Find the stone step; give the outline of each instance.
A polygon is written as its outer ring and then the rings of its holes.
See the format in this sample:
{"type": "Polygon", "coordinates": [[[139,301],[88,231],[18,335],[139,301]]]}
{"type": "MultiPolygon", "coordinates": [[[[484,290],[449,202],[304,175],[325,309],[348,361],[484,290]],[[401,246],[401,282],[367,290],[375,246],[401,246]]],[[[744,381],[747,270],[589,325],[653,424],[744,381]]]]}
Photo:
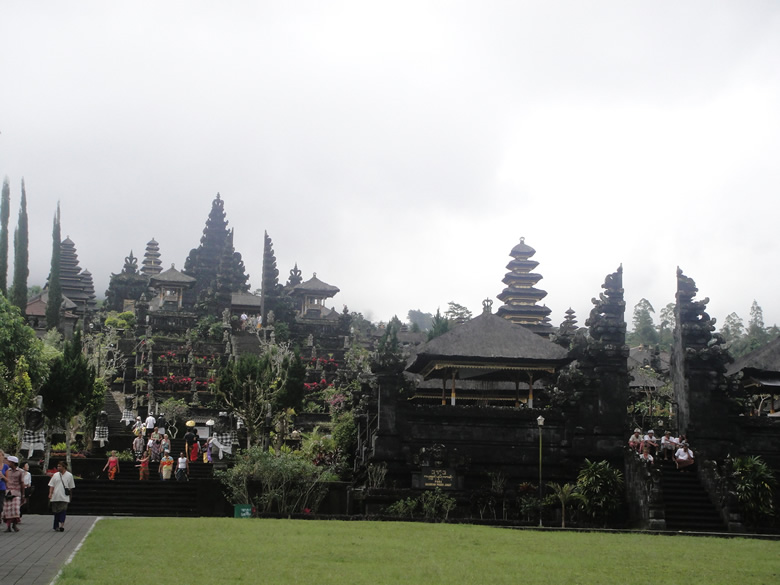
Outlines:
{"type": "Polygon", "coordinates": [[[198,487],[196,482],[157,481],[109,480],[78,480],[73,499],[68,510],[68,514],[155,516],[197,516],[198,504],[198,487]]]}

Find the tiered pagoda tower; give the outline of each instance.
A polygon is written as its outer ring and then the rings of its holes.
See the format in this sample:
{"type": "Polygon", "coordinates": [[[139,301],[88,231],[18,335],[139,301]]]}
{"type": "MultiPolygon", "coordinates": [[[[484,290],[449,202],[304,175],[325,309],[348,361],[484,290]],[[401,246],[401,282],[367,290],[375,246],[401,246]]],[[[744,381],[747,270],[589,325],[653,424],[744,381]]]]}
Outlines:
{"type": "Polygon", "coordinates": [[[90,311],[94,311],[97,307],[96,297],[93,278],[91,273],[89,270],[85,269],[81,274],[85,294],[87,295],[87,309],[90,311]]]}
{"type": "Polygon", "coordinates": [[[158,243],[153,237],[147,244],[142,264],[141,273],[145,276],[150,277],[162,272],[161,256],[158,243]]]}
{"type": "Polygon", "coordinates": [[[505,303],[497,310],[497,315],[503,317],[516,324],[523,325],[538,334],[548,338],[553,331],[549,316],[551,310],[545,306],[536,304],[547,295],[546,291],[534,288],[542,276],[531,271],[537,267],[539,263],[529,259],[537,252],[532,248],[524,243],[524,238],[520,238],[520,242],[511,250],[510,255],[514,259],[506,266],[510,270],[502,280],[507,286],[497,298],[505,303]]]}
{"type": "Polygon", "coordinates": [[[88,310],[90,310],[90,303],[94,303],[94,285],[91,284],[91,273],[89,276],[89,283],[85,283],[85,280],[78,263],[78,258],[74,242],[68,237],[61,242],[60,273],[60,282],[63,296],[67,298],[76,305],[74,312],[78,315],[82,315],[88,310]],[[91,293],[87,288],[88,284],[91,288],[91,293]]]}

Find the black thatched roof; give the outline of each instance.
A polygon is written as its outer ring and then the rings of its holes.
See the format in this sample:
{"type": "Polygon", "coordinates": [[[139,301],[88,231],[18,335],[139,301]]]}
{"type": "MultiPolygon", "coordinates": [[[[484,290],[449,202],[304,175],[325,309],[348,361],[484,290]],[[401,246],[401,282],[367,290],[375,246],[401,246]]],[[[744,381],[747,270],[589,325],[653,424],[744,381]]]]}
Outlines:
{"type": "Polygon", "coordinates": [[[249,293],[239,292],[235,292],[231,294],[231,306],[234,308],[242,308],[259,309],[262,304],[262,299],[260,296],[249,293]]]}
{"type": "Polygon", "coordinates": [[[735,361],[728,369],[727,374],[732,375],[742,371],[752,375],[763,373],[764,374],[775,374],[780,375],[780,336],[765,345],[743,356],[735,361]]]}
{"type": "Polygon", "coordinates": [[[538,366],[559,367],[569,361],[568,352],[563,348],[532,332],[528,329],[491,313],[485,313],[458,326],[444,334],[424,344],[408,364],[407,370],[414,373],[421,373],[430,369],[433,362],[449,362],[455,367],[459,362],[472,364],[479,363],[491,364],[492,367],[511,366],[538,366]]]}
{"type": "Polygon", "coordinates": [[[325,293],[329,296],[333,296],[341,291],[338,287],[328,284],[318,279],[315,272],[313,277],[307,281],[294,286],[293,291],[325,293]]]}
{"type": "Polygon", "coordinates": [[[195,282],[197,279],[184,274],[176,269],[174,265],[170,265],[172,267],[165,271],[150,277],[151,284],[159,286],[161,284],[185,285],[189,285],[195,282]]]}

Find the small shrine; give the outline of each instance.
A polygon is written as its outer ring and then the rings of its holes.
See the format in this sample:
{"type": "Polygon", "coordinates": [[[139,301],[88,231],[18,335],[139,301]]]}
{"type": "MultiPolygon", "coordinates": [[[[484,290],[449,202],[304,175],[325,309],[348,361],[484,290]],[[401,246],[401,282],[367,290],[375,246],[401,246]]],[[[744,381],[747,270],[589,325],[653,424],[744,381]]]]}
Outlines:
{"type": "Polygon", "coordinates": [[[153,276],[150,279],[150,288],[153,288],[157,294],[149,303],[149,311],[155,311],[156,310],[177,312],[183,310],[183,305],[184,291],[194,285],[196,279],[186,275],[176,269],[173,263],[169,269],[153,276]]]}
{"type": "Polygon", "coordinates": [[[332,313],[336,314],[334,310],[327,308],[324,304],[325,300],[334,296],[341,290],[337,287],[326,283],[317,278],[316,271],[312,278],[307,281],[295,285],[291,290],[290,295],[294,300],[299,317],[306,319],[319,319],[328,317],[332,313]]]}

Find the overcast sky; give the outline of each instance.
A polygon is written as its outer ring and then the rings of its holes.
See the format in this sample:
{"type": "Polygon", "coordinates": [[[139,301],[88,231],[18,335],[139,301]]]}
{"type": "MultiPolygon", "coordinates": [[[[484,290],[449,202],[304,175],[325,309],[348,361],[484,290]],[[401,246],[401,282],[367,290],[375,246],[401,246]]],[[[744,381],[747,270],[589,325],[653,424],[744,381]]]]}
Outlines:
{"type": "Polygon", "coordinates": [[[775,1],[457,2],[16,2],[0,0],[0,174],[12,181],[11,233],[16,225],[21,179],[26,181],[30,222],[30,284],[44,284],[49,271],[52,220],[58,200],[62,209],[62,234],[75,241],[81,268],[92,271],[99,298],[131,249],[139,257],[152,236],[160,243],[163,265],[181,268],[190,249],[197,246],[214,197],[219,192],[254,289],[260,285],[264,229],[272,237],[282,282],[296,261],[306,280],[313,274],[342,290],[328,305],[358,311],[377,322],[416,309],[433,313],[454,300],[479,314],[482,299],[500,294],[511,248],[522,238],[534,248],[553,324],[572,306],[582,326],[606,276],[622,263],[629,325],[634,304],[644,296],[659,310],[674,299],[676,266],[694,279],[719,323],[733,310],[747,321],[753,299],[762,306],[766,324],[780,323],[778,244],[780,177],[780,4],[775,1]]]}

